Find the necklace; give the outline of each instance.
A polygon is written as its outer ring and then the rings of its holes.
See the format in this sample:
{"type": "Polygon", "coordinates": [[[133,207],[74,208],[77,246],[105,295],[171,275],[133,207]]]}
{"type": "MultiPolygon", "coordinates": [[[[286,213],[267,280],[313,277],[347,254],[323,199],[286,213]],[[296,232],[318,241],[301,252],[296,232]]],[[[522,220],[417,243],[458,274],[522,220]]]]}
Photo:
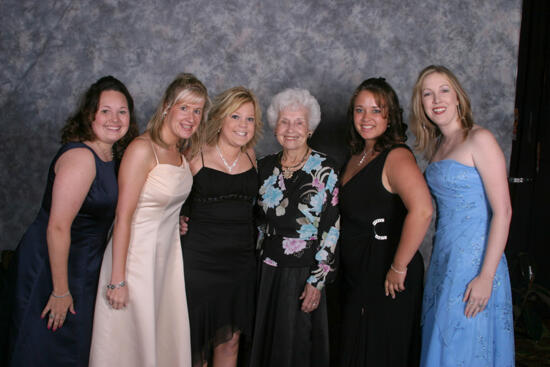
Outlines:
{"type": "Polygon", "coordinates": [[[296,170],[294,169],[296,168],[303,164],[306,160],[307,156],[309,155],[310,149],[308,148],[305,153],[301,160],[296,164],[292,166],[287,166],[283,165],[282,160],[282,154],[281,157],[281,164],[283,173],[283,177],[286,179],[290,179],[293,175],[293,174],[296,170]]]}
{"type": "Polygon", "coordinates": [[[359,166],[364,162],[368,155],[369,157],[373,152],[373,148],[371,148],[367,153],[366,149],[364,150],[361,158],[357,165],[359,166]]]}
{"type": "Polygon", "coordinates": [[[236,165],[240,156],[241,151],[239,149],[239,151],[235,159],[231,165],[229,165],[223,156],[220,149],[219,148],[218,144],[216,144],[216,148],[217,152],[223,163],[229,172],[230,174],[232,171],[232,170],[236,165]]]}

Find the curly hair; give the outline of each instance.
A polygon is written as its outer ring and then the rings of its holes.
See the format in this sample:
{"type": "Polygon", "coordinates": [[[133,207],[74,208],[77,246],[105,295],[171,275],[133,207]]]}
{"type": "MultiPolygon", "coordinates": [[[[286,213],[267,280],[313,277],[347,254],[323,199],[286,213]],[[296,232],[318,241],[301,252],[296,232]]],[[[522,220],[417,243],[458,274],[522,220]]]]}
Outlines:
{"type": "Polygon", "coordinates": [[[122,93],[126,99],[130,116],[130,121],[127,133],[113,145],[113,156],[119,160],[128,145],[139,133],[134,111],[134,103],[131,95],[124,84],[114,77],[109,75],[101,78],[91,85],[81,98],[78,105],[76,112],[69,117],[61,131],[61,142],[64,143],[78,141],[93,141],[97,138],[94,133],[92,127],[92,123],[95,118],[102,92],[107,91],[116,91],[122,93]]]}
{"type": "MultiPolygon", "coordinates": [[[[185,99],[192,103],[198,103],[204,101],[204,106],[199,127],[204,124],[210,105],[207,89],[201,81],[192,74],[188,73],[179,73],[176,77],[170,84],[165,91],[163,96],[154,113],[147,125],[147,130],[149,133],[152,141],[161,146],[166,147],[166,143],[161,139],[161,132],[165,119],[168,110],[182,100],[185,99]]],[[[188,148],[200,145],[199,134],[195,133],[187,140],[182,140],[178,146],[182,152],[188,148]]]]}
{"type": "Polygon", "coordinates": [[[349,128],[348,139],[349,146],[352,154],[356,154],[365,149],[365,141],[357,131],[355,127],[354,118],[355,102],[360,92],[364,91],[368,91],[372,93],[378,106],[381,108],[388,123],[387,128],[383,134],[377,138],[374,148],[375,151],[380,152],[393,145],[405,142],[407,138],[405,134],[407,126],[403,121],[403,110],[400,105],[397,95],[393,88],[387,83],[385,78],[370,78],[365,80],[356,88],[351,97],[347,112],[349,128]]]}
{"type": "Polygon", "coordinates": [[[303,107],[308,110],[308,126],[310,131],[314,132],[321,120],[321,112],[319,103],[311,94],[307,89],[289,88],[280,92],[273,97],[267,111],[267,117],[269,126],[274,130],[277,124],[279,113],[284,109],[288,108],[303,107]]]}
{"type": "MultiPolygon", "coordinates": [[[[253,138],[241,149],[244,151],[255,146],[262,135],[262,128],[263,124],[261,119],[262,115],[260,105],[254,93],[245,87],[239,86],[228,89],[214,98],[208,117],[207,123],[199,126],[200,132],[199,132],[202,144],[212,145],[216,143],[219,136],[219,132],[222,127],[224,119],[238,109],[244,104],[249,102],[253,104],[254,108],[255,128],[253,138]]],[[[192,156],[198,152],[201,147],[193,148],[192,156]]]]}
{"type": "Polygon", "coordinates": [[[456,77],[450,70],[443,66],[439,65],[430,65],[421,71],[414,86],[411,103],[411,130],[416,137],[415,148],[418,151],[424,153],[425,158],[430,160],[435,152],[438,138],[442,134],[437,126],[431,122],[424,111],[422,99],[422,89],[425,78],[434,73],[439,73],[447,78],[451,87],[453,88],[457,95],[458,101],[458,113],[461,125],[464,130],[464,140],[474,124],[470,101],[468,96],[456,77]]]}

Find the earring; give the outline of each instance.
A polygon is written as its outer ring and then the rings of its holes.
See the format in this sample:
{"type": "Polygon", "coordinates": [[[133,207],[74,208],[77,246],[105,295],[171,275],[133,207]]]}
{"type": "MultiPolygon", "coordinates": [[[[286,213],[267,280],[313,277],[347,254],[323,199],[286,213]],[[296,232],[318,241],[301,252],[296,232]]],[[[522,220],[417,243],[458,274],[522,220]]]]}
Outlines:
{"type": "Polygon", "coordinates": [[[309,137],[307,138],[311,138],[313,133],[310,131],[309,131],[307,136],[309,137]]]}
{"type": "Polygon", "coordinates": [[[217,131],[217,134],[220,134],[221,130],[221,129],[220,127],[217,131]]]}

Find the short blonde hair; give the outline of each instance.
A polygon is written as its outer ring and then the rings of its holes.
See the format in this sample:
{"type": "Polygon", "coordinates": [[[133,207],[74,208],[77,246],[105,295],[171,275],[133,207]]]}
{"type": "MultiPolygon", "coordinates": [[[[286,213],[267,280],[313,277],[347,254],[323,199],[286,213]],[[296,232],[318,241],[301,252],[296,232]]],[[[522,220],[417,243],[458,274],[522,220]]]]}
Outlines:
{"type": "Polygon", "coordinates": [[[319,124],[321,119],[321,112],[319,103],[311,94],[307,89],[290,88],[284,90],[273,97],[267,112],[268,123],[271,129],[275,130],[278,118],[281,111],[287,108],[304,107],[309,111],[308,116],[308,126],[310,131],[313,132],[319,124]]]}
{"type": "MultiPolygon", "coordinates": [[[[191,103],[199,103],[204,101],[204,108],[199,127],[204,124],[210,103],[207,90],[203,83],[192,74],[188,73],[181,73],[173,80],[164,93],[162,99],[158,105],[154,114],[149,121],[147,125],[147,130],[149,133],[152,141],[161,146],[166,147],[166,143],[162,139],[160,133],[164,123],[166,114],[170,108],[184,99],[188,100],[191,103]]],[[[181,151],[185,150],[190,145],[198,145],[199,139],[197,134],[194,134],[189,140],[180,142],[179,147],[181,151]]]]}
{"type": "MultiPolygon", "coordinates": [[[[263,124],[261,118],[261,109],[258,100],[252,91],[242,86],[238,86],[229,89],[223,92],[214,98],[211,108],[209,112],[207,122],[199,127],[201,144],[214,145],[217,141],[219,137],[219,133],[222,127],[224,119],[238,109],[244,104],[249,102],[253,104],[254,108],[255,129],[253,138],[242,148],[243,152],[250,148],[253,148],[261,137],[263,124]]],[[[200,150],[200,146],[193,148],[192,157],[200,150]]]]}
{"type": "Polygon", "coordinates": [[[418,151],[423,153],[426,159],[430,160],[435,152],[437,142],[437,138],[442,134],[437,126],[429,120],[424,110],[422,100],[422,87],[426,77],[434,73],[438,73],[445,76],[456,93],[458,100],[458,112],[461,125],[464,130],[464,138],[466,138],[469,132],[474,125],[470,101],[468,96],[456,77],[450,70],[443,66],[439,65],[430,65],[422,70],[419,74],[413,90],[411,105],[411,119],[410,124],[411,130],[416,137],[415,148],[418,151]]]}

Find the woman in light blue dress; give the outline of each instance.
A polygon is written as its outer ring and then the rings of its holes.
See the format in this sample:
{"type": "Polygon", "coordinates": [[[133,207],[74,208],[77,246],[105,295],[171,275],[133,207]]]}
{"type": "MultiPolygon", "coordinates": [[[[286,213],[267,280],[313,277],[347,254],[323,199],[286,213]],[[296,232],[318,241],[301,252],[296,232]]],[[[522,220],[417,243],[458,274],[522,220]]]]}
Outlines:
{"type": "Polygon", "coordinates": [[[439,367],[452,366],[494,366],[503,367],[514,366],[514,341],[511,290],[506,260],[503,253],[507,239],[511,214],[511,209],[504,156],[494,136],[487,130],[473,123],[469,99],[456,77],[443,66],[428,66],[420,74],[413,90],[411,127],[417,138],[416,146],[431,162],[424,174],[437,206],[437,221],[434,245],[423,296],[421,366],[439,367]]]}

